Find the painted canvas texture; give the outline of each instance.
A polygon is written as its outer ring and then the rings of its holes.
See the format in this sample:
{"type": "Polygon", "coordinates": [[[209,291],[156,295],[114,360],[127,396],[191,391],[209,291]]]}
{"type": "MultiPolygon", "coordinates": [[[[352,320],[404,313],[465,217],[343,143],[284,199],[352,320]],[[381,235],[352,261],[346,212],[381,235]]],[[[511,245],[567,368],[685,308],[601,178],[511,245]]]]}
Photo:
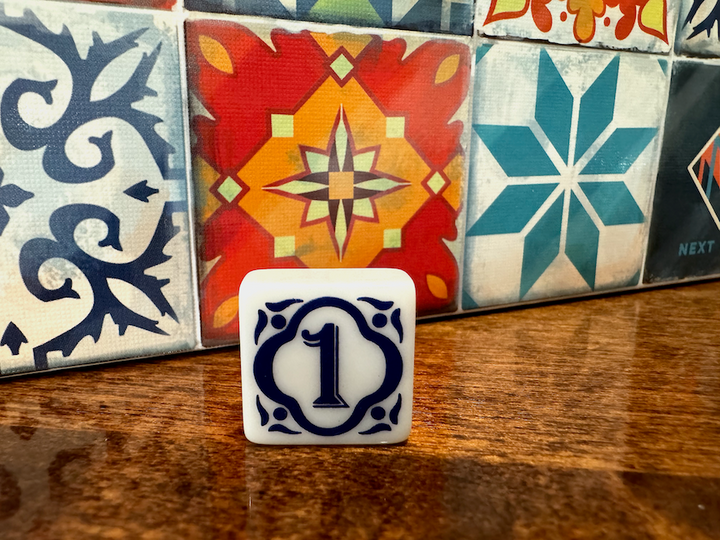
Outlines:
{"type": "Polygon", "coordinates": [[[195,193],[203,344],[237,342],[237,290],[246,273],[256,268],[293,268],[390,267],[403,269],[415,280],[419,316],[456,310],[461,248],[456,227],[461,213],[465,165],[464,135],[471,64],[469,46],[461,39],[430,39],[411,34],[366,35],[305,30],[291,31],[263,24],[193,19],[186,26],[193,141],[193,173],[195,193]]]}
{"type": "Polygon", "coordinates": [[[648,55],[537,47],[513,43],[483,44],[477,49],[472,126],[472,152],[466,229],[463,309],[506,304],[636,286],[639,282],[650,217],[650,202],[657,165],[660,123],[666,104],[666,60],[648,55]]]}
{"type": "Polygon", "coordinates": [[[178,63],[177,29],[169,15],[129,12],[103,6],[26,1],[0,4],[0,181],[0,375],[130,357],[155,355],[194,347],[196,333],[188,219],[181,90],[178,63]]]}
{"type": "Polygon", "coordinates": [[[275,18],[376,27],[385,27],[430,32],[438,32],[468,35],[472,33],[474,9],[473,0],[185,0],[185,7],[194,10],[238,14],[267,16],[275,18]]]}
{"type": "Polygon", "coordinates": [[[542,40],[560,44],[578,44],[596,47],[667,53],[670,49],[677,15],[676,3],[670,0],[477,0],[476,28],[481,35],[542,40]]]}
{"type": "Polygon", "coordinates": [[[720,4],[715,0],[682,0],[676,36],[676,51],[681,54],[696,56],[703,56],[716,57],[720,56],[720,4]]]}
{"type": "Polygon", "coordinates": [[[715,275],[720,273],[720,111],[717,105],[720,99],[720,64],[694,61],[675,61],[673,69],[664,139],[657,181],[644,282],[654,283],[715,275]]]}

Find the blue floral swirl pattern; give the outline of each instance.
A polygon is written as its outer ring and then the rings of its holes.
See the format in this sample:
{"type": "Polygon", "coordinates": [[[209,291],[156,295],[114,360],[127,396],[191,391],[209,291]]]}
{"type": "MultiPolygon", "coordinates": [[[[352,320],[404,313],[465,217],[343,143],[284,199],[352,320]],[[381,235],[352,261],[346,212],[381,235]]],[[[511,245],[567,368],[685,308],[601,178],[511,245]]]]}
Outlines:
{"type": "Polygon", "coordinates": [[[79,248],[74,238],[75,228],[84,220],[94,218],[104,222],[108,229],[107,236],[98,243],[99,247],[110,246],[121,252],[119,233],[120,222],[117,217],[105,208],[91,205],[71,205],[62,207],[55,211],[50,219],[50,228],[56,240],[41,238],[31,240],[24,245],[20,254],[20,269],[26,286],[33,295],[44,302],[48,302],[64,298],[81,298],[72,286],[72,281],[68,278],[60,288],[48,289],[40,282],[38,275],[42,264],[52,258],[61,258],[73,263],[87,278],[93,291],[94,301],[91,311],[79,325],[45,343],[34,348],[36,369],[47,369],[47,352],[60,351],[67,357],[84,336],[90,336],[97,342],[100,336],[105,315],[110,315],[119,328],[120,335],[124,334],[129,325],[157,334],[166,334],[154,321],[137,313],[118,300],[109,287],[108,279],[113,278],[127,282],[140,289],[153,303],[163,315],[167,314],[177,321],[177,315],[160,289],[170,282],[166,279],[157,279],[145,271],[166,261],[170,258],[162,252],[163,248],[180,230],[172,224],[173,203],[166,203],[163,212],[152,239],[144,252],[132,262],[121,264],[108,263],[92,257],[79,248]]]}
{"type": "Polygon", "coordinates": [[[66,153],[66,141],[77,129],[93,120],[101,118],[118,118],[126,121],[137,129],[147,145],[163,175],[167,177],[168,155],[175,150],[155,132],[155,126],[162,119],[131,107],[146,96],[157,96],[156,92],[147,86],[147,81],[160,54],[161,44],[150,54],[145,54],[128,81],[116,92],[107,98],[95,101],[90,99],[94,84],[105,67],[117,58],[138,45],[136,40],[148,29],[139,29],[109,43],[104,43],[98,34],[94,34],[86,59],[80,57],[74,38],[66,26],[60,34],[52,34],[31,10],[26,10],[23,19],[10,18],[0,12],[0,25],[21,35],[47,48],[59,57],[69,69],[73,85],[71,99],[61,118],[51,127],[37,128],[27,123],[20,114],[19,103],[24,94],[33,93],[40,96],[48,104],[54,103],[52,94],[58,80],[44,81],[17,79],[9,85],[0,102],[0,124],[9,142],[18,149],[27,151],[45,148],[43,163],[46,173],[56,181],[67,183],[80,183],[91,182],[104,177],[113,169],[115,162],[111,146],[112,130],[99,137],[90,137],[88,141],[100,150],[101,156],[99,163],[90,167],[81,167],[71,162],[66,153]]]}

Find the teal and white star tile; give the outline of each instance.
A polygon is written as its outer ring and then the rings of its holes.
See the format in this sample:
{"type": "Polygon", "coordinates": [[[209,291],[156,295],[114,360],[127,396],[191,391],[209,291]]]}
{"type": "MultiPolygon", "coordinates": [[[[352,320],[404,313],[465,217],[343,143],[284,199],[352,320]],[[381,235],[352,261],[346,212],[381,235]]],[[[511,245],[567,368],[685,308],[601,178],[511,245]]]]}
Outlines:
{"type": "Polygon", "coordinates": [[[650,216],[650,206],[659,149],[659,130],[667,99],[666,61],[649,55],[563,49],[514,43],[481,44],[477,49],[470,173],[466,226],[463,310],[636,286],[639,281],[650,216]]]}

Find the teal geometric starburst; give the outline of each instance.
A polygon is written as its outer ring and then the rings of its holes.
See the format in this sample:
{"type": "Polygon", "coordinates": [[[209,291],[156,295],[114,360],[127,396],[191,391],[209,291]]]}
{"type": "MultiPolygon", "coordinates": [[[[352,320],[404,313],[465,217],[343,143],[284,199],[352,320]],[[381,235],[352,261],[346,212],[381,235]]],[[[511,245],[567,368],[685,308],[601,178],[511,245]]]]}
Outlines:
{"type": "Polygon", "coordinates": [[[644,223],[645,216],[624,182],[616,177],[627,172],[657,134],[656,127],[616,128],[608,133],[614,114],[620,59],[618,55],[613,58],[579,100],[575,98],[547,52],[543,49],[540,54],[534,118],[540,131],[546,136],[552,148],[543,147],[530,126],[516,126],[477,124],[472,127],[511,181],[467,232],[467,237],[519,233],[536,217],[535,225],[525,234],[519,299],[524,297],[562,251],[590,288],[594,290],[600,232],[593,214],[603,227],[644,223]]]}

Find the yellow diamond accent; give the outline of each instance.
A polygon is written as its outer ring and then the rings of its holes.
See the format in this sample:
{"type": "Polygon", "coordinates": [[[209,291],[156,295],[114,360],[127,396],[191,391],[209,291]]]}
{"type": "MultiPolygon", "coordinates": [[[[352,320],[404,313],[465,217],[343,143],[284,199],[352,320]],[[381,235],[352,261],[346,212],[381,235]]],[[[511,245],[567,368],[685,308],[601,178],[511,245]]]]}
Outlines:
{"type": "Polygon", "coordinates": [[[292,115],[272,114],[271,118],[272,136],[278,138],[290,138],[294,136],[294,124],[292,115]]]}
{"type": "Polygon", "coordinates": [[[341,54],[336,59],[330,66],[335,72],[341,80],[345,79],[347,76],[354,68],[353,64],[349,61],[345,55],[341,54]]]}
{"type": "Polygon", "coordinates": [[[228,202],[233,201],[242,190],[241,186],[239,186],[231,177],[227,177],[223,182],[217,189],[218,193],[228,202]]]}
{"type": "Polygon", "coordinates": [[[439,172],[436,172],[430,179],[427,184],[429,188],[434,192],[432,193],[438,194],[443,188],[446,184],[446,181],[439,172]]]}
{"type": "Polygon", "coordinates": [[[386,117],[386,138],[404,138],[405,124],[405,117],[386,117]]]}
{"type": "Polygon", "coordinates": [[[387,249],[388,248],[400,248],[402,244],[402,240],[401,229],[384,229],[384,243],[383,247],[387,249]]]}
{"type": "Polygon", "coordinates": [[[283,257],[294,256],[295,254],[295,236],[286,236],[284,237],[276,237],[274,244],[274,256],[277,258],[283,257]]]}

